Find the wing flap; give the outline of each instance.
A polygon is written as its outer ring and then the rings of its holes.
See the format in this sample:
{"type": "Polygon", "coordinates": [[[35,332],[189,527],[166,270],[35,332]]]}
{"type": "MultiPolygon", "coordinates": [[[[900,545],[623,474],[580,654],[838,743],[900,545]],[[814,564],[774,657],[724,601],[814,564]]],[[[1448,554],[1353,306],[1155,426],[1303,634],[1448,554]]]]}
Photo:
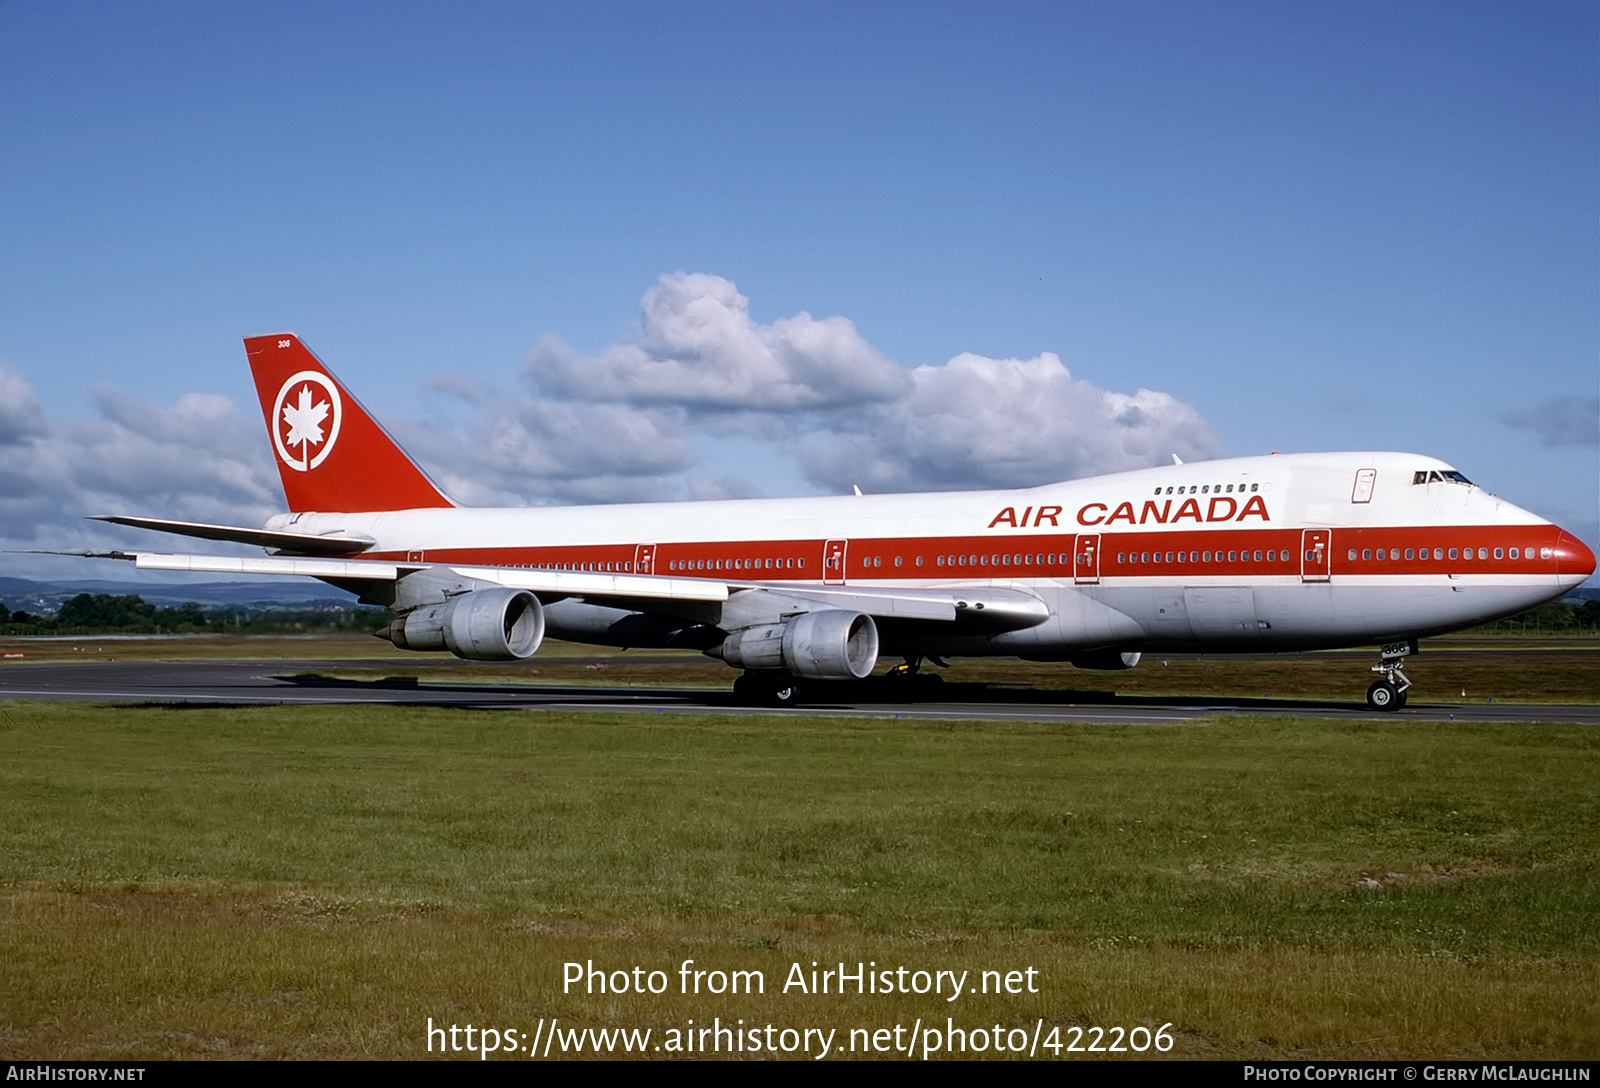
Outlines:
{"type": "Polygon", "coordinates": [[[555,597],[611,598],[638,601],[661,600],[726,601],[728,586],[717,582],[642,575],[622,575],[439,564],[408,564],[374,560],[276,556],[245,557],[210,555],[138,553],[133,558],[140,569],[240,575],[300,576],[351,581],[393,582],[405,574],[430,568],[452,571],[462,577],[555,597]]]}

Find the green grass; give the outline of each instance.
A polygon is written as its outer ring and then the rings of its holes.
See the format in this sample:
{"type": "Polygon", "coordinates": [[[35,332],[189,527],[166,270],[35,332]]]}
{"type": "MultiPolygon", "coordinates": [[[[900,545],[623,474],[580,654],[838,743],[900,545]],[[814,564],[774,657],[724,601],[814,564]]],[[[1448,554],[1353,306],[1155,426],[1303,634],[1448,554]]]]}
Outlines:
{"type": "Polygon", "coordinates": [[[0,1048],[15,1057],[420,1055],[425,1016],[515,1024],[546,1015],[659,1027],[710,1014],[871,1023],[951,1013],[928,999],[619,999],[560,994],[559,969],[566,958],[673,968],[680,960],[767,970],[773,983],[798,959],[1040,967],[1045,993],[958,1007],[1005,1023],[1174,1023],[1184,1056],[1596,1056],[1600,1051],[1600,801],[1600,737],[1579,726],[1231,718],[1171,727],[965,722],[937,724],[798,717],[534,713],[384,707],[195,709],[8,703],[0,751],[0,1048]]]}

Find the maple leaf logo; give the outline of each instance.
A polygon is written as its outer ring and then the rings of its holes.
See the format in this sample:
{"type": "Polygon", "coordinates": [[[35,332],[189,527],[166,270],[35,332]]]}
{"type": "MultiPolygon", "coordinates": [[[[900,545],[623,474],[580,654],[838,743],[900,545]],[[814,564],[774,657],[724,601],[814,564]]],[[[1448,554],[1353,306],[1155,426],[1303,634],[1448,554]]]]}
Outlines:
{"type": "Polygon", "coordinates": [[[279,388],[274,407],[277,424],[273,438],[280,459],[289,468],[302,472],[316,468],[331,451],[340,430],[341,400],[337,387],[324,375],[313,371],[302,371],[292,377],[279,388]]]}
{"type": "Polygon", "coordinates": [[[322,424],[330,409],[330,403],[326,401],[313,405],[313,395],[308,384],[300,389],[298,406],[284,406],[282,419],[291,427],[285,441],[288,446],[301,445],[303,460],[305,456],[305,447],[308,443],[320,445],[323,440],[322,424]]]}

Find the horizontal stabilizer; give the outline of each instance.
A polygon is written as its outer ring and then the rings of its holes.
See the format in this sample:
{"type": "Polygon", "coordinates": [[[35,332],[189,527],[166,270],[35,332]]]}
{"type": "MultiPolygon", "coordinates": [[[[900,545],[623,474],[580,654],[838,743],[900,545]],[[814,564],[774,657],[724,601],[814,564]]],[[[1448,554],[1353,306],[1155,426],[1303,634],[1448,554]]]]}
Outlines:
{"type": "Polygon", "coordinates": [[[351,536],[318,536],[260,529],[129,516],[91,516],[95,520],[166,532],[184,536],[256,545],[282,552],[321,556],[340,556],[353,555],[371,548],[375,542],[370,538],[351,536]]]}

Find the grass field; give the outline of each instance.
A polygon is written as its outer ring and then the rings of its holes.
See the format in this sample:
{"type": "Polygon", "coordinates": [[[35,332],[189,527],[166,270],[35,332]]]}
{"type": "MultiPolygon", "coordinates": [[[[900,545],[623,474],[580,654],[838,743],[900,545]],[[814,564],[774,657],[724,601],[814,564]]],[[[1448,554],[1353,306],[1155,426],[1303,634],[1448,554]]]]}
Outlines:
{"type": "Polygon", "coordinates": [[[1600,1057],[1600,738],[1580,727],[1233,718],[1179,726],[893,722],[839,719],[364,708],[180,709],[9,702],[0,724],[0,1051],[12,1057],[427,1057],[427,1021],[532,1031],[543,1021],[666,1031],[713,1021],[836,1029],[836,1053],[853,1028],[1000,1026],[1002,1033],[1170,1025],[1174,1057],[1600,1057]],[[1039,993],[939,995],[781,992],[793,963],[996,974],[1033,968],[1039,993]],[[598,968],[661,970],[672,987],[663,995],[562,993],[563,963],[593,960],[598,968]],[[763,971],[765,994],[679,995],[678,967],[685,958],[702,970],[763,971]]]}

